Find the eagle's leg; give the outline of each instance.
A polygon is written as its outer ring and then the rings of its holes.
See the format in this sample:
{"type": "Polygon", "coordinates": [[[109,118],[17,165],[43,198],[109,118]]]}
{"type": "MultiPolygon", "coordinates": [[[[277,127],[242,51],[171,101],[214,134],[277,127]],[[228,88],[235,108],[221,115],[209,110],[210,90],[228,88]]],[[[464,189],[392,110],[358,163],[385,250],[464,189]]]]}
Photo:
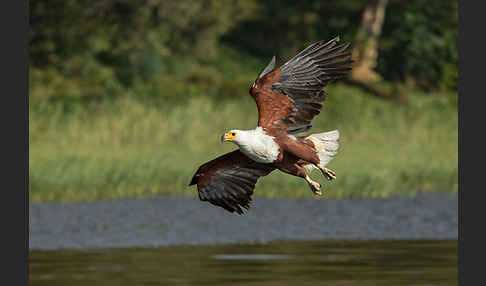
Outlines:
{"type": "Polygon", "coordinates": [[[317,195],[322,195],[321,189],[321,185],[317,182],[313,181],[307,174],[304,168],[298,164],[297,163],[293,163],[287,162],[284,161],[276,165],[280,171],[292,175],[305,179],[311,189],[312,192],[317,195]]]}
{"type": "Polygon", "coordinates": [[[335,172],[331,170],[324,167],[321,163],[319,156],[314,147],[308,145],[300,141],[294,140],[289,141],[284,146],[285,151],[302,160],[312,164],[316,166],[322,173],[325,178],[330,181],[337,178],[335,172]]]}

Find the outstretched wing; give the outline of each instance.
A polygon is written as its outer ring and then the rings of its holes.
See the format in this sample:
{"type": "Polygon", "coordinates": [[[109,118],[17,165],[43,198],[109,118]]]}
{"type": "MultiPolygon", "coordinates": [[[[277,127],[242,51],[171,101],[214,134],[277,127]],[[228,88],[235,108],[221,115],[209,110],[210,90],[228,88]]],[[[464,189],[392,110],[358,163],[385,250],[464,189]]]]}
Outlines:
{"type": "Polygon", "coordinates": [[[311,128],[311,121],[321,110],[324,101],[327,97],[326,93],[322,90],[329,82],[345,76],[351,69],[352,60],[350,52],[346,51],[350,44],[338,44],[339,36],[328,42],[320,41],[309,46],[279,68],[275,69],[275,56],[259,76],[250,89],[250,93],[256,102],[259,114],[258,125],[267,128],[279,128],[291,133],[303,132],[311,128]]]}
{"type": "Polygon", "coordinates": [[[192,179],[190,185],[197,184],[198,194],[201,201],[207,201],[214,205],[222,207],[230,212],[236,212],[240,215],[244,213],[243,208],[248,210],[252,201],[251,196],[256,183],[259,178],[268,174],[276,168],[269,164],[264,164],[256,162],[252,160],[238,150],[236,150],[219,157],[200,166],[196,173],[192,179]]]}

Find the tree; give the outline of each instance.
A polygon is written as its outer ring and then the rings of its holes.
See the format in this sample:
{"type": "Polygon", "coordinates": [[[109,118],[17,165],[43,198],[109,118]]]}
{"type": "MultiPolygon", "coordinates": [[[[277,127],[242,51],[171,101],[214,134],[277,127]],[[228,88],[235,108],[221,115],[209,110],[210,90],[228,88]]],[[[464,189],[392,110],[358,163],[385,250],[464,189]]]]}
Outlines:
{"type": "Polygon", "coordinates": [[[373,70],[377,66],[378,50],[378,42],[382,29],[383,24],[385,17],[385,10],[389,0],[370,0],[363,11],[362,18],[361,27],[357,34],[355,46],[353,50],[353,57],[356,62],[351,74],[351,78],[355,81],[363,83],[374,83],[380,81],[381,77],[373,70]]]}

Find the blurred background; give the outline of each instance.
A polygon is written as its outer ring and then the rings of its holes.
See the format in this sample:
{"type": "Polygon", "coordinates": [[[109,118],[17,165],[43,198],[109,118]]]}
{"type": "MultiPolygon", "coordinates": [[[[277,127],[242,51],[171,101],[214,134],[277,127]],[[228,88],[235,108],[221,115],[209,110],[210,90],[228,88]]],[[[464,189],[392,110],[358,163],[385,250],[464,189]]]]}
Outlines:
{"type": "MultiPolygon", "coordinates": [[[[210,0],[197,1],[148,0],[144,1],[106,0],[87,3],[79,0],[30,1],[30,29],[29,176],[31,202],[48,201],[75,201],[136,196],[173,195],[196,197],[196,189],[187,187],[192,175],[200,164],[235,148],[232,144],[221,144],[219,138],[226,129],[254,129],[257,119],[256,105],[247,92],[253,81],[274,54],[278,67],[299,51],[316,41],[340,36],[342,42],[350,42],[356,64],[350,76],[325,88],[329,96],[311,131],[315,133],[338,129],[341,133],[341,150],[329,166],[337,172],[338,180],[324,184],[328,197],[385,197],[391,194],[413,194],[426,191],[456,192],[458,159],[457,78],[457,1],[393,0],[302,1],[210,0]]],[[[258,183],[255,195],[269,197],[307,197],[311,195],[304,181],[275,172],[258,183]]]]}

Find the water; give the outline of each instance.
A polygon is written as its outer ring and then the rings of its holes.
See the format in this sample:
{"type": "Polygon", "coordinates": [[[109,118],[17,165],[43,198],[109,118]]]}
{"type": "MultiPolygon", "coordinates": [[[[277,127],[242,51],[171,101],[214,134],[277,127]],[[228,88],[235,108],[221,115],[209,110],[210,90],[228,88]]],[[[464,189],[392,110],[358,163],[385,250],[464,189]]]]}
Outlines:
{"type": "Polygon", "coordinates": [[[394,285],[458,285],[457,274],[457,241],[401,241],[386,240],[382,241],[328,241],[306,242],[281,242],[247,245],[242,244],[207,246],[185,246],[169,247],[84,250],[30,251],[30,285],[48,285],[52,286],[71,285],[107,286],[122,285],[333,285],[387,286],[394,285]]]}

